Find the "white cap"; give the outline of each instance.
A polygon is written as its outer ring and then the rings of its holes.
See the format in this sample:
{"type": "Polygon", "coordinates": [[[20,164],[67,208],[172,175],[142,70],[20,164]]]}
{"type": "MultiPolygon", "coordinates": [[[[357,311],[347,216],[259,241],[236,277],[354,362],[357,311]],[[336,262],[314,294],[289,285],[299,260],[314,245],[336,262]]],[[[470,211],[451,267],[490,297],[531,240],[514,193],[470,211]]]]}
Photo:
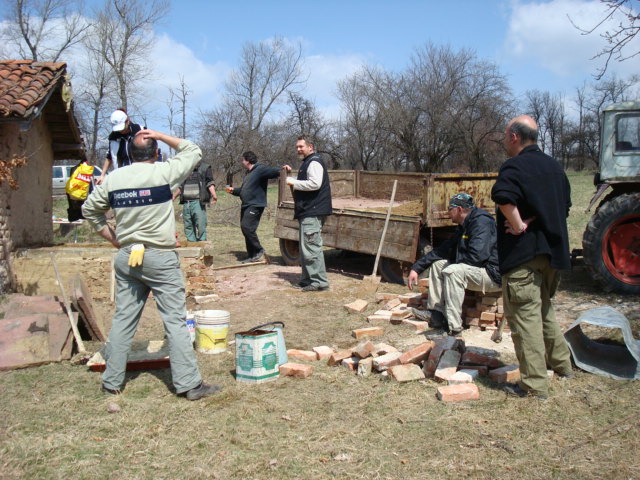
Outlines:
{"type": "Polygon", "coordinates": [[[112,131],[121,131],[125,129],[127,117],[127,114],[120,110],[115,110],[111,115],[110,119],[112,126],[112,131]]]}

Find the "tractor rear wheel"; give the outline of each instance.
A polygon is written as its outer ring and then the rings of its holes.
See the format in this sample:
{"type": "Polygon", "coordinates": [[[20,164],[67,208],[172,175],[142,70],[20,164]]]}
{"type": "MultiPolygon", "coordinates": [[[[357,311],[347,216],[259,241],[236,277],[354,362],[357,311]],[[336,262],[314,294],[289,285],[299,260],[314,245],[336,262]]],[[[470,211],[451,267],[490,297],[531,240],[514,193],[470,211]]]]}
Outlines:
{"type": "Polygon", "coordinates": [[[300,265],[300,247],[298,241],[290,240],[281,238],[279,241],[280,250],[284,263],[288,266],[296,266],[300,265]]]}
{"type": "Polygon", "coordinates": [[[640,193],[630,193],[611,198],[600,205],[588,224],[583,236],[583,254],[585,263],[593,276],[601,285],[605,291],[629,294],[640,294],[640,193]]]}

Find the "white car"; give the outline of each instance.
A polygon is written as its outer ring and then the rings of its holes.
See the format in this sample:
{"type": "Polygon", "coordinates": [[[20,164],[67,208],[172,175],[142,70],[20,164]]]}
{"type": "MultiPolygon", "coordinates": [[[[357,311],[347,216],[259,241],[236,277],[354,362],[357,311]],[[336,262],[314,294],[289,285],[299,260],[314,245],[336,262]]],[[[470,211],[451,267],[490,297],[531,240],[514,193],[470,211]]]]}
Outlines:
{"type": "MultiPolygon", "coordinates": [[[[54,195],[60,195],[65,194],[65,187],[67,182],[69,178],[73,172],[75,165],[69,165],[63,166],[55,165],[52,169],[52,187],[54,195]]],[[[95,179],[101,175],[101,169],[94,165],[94,170],[93,174],[95,179]]]]}

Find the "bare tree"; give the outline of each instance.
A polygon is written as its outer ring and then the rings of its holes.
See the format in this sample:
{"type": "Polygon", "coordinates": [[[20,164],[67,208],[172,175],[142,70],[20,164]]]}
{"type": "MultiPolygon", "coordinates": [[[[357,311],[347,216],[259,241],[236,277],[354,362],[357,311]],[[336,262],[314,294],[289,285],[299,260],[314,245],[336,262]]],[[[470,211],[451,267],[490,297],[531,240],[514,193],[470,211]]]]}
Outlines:
{"type": "Polygon", "coordinates": [[[599,35],[606,40],[606,46],[592,58],[604,58],[604,65],[598,71],[595,77],[597,81],[603,78],[612,60],[622,62],[639,55],[640,51],[630,45],[640,31],[640,14],[637,10],[637,0],[599,0],[606,8],[604,15],[596,25],[590,28],[583,28],[577,25],[571,20],[573,25],[584,35],[591,34],[612,20],[616,24],[599,35]]]}
{"type": "Polygon", "coordinates": [[[147,61],[147,52],[152,43],[151,28],[167,15],[169,8],[168,0],[153,0],[145,2],[141,0],[107,0],[103,9],[97,13],[97,19],[92,41],[88,43],[88,47],[94,52],[103,55],[105,62],[109,65],[117,83],[117,90],[121,108],[127,109],[138,84],[150,75],[151,67],[147,61]]]}
{"type": "Polygon", "coordinates": [[[40,61],[48,61],[57,62],[63,53],[82,41],[85,34],[90,25],[82,15],[83,3],[77,0],[5,0],[8,23],[2,33],[4,42],[16,48],[22,58],[40,61]]]}
{"type": "Polygon", "coordinates": [[[244,44],[239,68],[232,73],[230,80],[226,83],[227,93],[231,106],[241,112],[246,126],[249,131],[258,131],[274,106],[279,100],[282,94],[306,82],[302,75],[302,51],[300,45],[295,46],[287,44],[283,38],[275,38],[258,44],[250,43],[244,44]]]}
{"type": "Polygon", "coordinates": [[[187,97],[192,93],[187,86],[183,75],[179,75],[179,88],[168,88],[170,96],[169,100],[166,102],[169,110],[169,122],[172,132],[174,123],[173,119],[177,102],[177,110],[181,117],[180,130],[176,132],[176,135],[182,138],[186,138],[187,127],[186,120],[186,113],[187,97]]]}

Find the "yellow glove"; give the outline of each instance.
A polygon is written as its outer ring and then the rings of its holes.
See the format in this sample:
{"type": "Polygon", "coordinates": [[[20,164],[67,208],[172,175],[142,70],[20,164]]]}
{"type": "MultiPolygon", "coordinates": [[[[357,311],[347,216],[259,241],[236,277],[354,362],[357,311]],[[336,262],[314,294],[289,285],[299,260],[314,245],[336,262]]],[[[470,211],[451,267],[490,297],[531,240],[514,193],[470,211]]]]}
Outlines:
{"type": "Polygon", "coordinates": [[[144,253],[144,244],[136,244],[132,246],[130,255],[128,261],[128,266],[135,267],[139,265],[142,265],[143,261],[144,253]]]}

